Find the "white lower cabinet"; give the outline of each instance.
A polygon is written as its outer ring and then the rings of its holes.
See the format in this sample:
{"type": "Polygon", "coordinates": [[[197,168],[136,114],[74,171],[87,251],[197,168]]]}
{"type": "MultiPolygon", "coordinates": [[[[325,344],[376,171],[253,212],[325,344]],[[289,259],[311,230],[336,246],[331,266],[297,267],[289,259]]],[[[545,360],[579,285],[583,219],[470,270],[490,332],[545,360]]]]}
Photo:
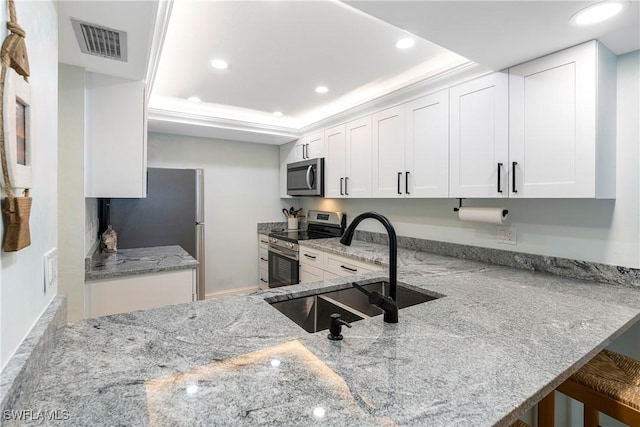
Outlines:
{"type": "Polygon", "coordinates": [[[259,254],[258,263],[258,287],[261,289],[267,289],[269,284],[268,265],[268,237],[264,235],[258,235],[258,250],[259,254]]]}
{"type": "Polygon", "coordinates": [[[89,281],[85,282],[85,318],[89,318],[161,307],[169,305],[196,301],[196,292],[195,269],[182,270],[89,281]]]}
{"type": "Polygon", "coordinates": [[[305,248],[300,246],[300,283],[305,283],[323,280],[328,280],[340,277],[382,270],[382,266],[375,264],[354,260],[348,257],[341,256],[314,249],[305,248]]]}

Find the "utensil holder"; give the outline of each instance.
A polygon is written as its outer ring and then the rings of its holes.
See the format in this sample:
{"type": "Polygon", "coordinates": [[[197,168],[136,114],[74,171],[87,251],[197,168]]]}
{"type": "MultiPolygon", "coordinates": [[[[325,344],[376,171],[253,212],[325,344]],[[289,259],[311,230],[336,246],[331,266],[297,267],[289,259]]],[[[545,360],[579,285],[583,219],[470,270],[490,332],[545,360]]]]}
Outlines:
{"type": "Polygon", "coordinates": [[[298,218],[288,218],[288,229],[291,230],[297,230],[298,228],[298,218]]]}

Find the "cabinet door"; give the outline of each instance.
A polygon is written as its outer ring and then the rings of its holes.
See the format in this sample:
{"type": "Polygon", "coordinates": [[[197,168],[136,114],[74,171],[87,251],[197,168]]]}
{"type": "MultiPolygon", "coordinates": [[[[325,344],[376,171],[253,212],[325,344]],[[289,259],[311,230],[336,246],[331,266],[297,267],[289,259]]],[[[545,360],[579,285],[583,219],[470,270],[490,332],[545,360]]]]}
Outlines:
{"type": "Polygon", "coordinates": [[[287,193],[287,165],[290,161],[292,154],[294,148],[295,142],[291,142],[280,146],[280,198],[292,198],[287,193]]]}
{"type": "Polygon", "coordinates": [[[321,133],[314,134],[305,139],[306,145],[305,153],[308,159],[313,158],[320,158],[325,156],[325,139],[324,132],[319,132],[321,133]]]}
{"type": "Polygon", "coordinates": [[[345,125],[341,125],[325,131],[326,150],[325,167],[325,198],[340,198],[344,197],[344,183],[346,162],[345,125]]]}
{"type": "Polygon", "coordinates": [[[312,282],[319,281],[323,280],[323,272],[320,268],[316,267],[306,264],[300,264],[300,283],[307,283],[312,282]]]}
{"type": "Polygon", "coordinates": [[[510,187],[510,197],[539,197],[558,198],[595,197],[596,111],[596,42],[591,42],[514,67],[509,70],[510,112],[510,153],[511,167],[515,166],[511,173],[515,173],[515,179],[510,181],[510,186],[515,182],[515,188],[510,187]]]}
{"type": "Polygon", "coordinates": [[[405,109],[403,104],[377,113],[372,116],[373,135],[372,148],[372,196],[380,198],[393,198],[404,197],[405,191],[405,109]]]}
{"type": "Polygon", "coordinates": [[[345,187],[344,192],[347,197],[356,198],[368,198],[372,196],[371,186],[372,178],[372,166],[371,162],[372,148],[371,115],[351,122],[346,125],[346,164],[345,187]]]}
{"type": "Polygon", "coordinates": [[[290,153],[289,158],[289,163],[301,161],[306,159],[306,146],[305,139],[303,138],[295,142],[290,153]]]}
{"type": "Polygon", "coordinates": [[[437,197],[446,198],[449,194],[449,94],[447,89],[418,99],[405,105],[406,122],[405,165],[406,169],[405,188],[406,197],[437,197]]]}
{"type": "Polygon", "coordinates": [[[85,197],[102,197],[137,198],[146,197],[147,134],[146,125],[145,83],[141,81],[134,81],[93,73],[87,73],[87,125],[85,179],[85,197]]]}
{"type": "Polygon", "coordinates": [[[499,72],[450,88],[450,196],[455,198],[472,197],[508,197],[508,183],[508,74],[499,72]]]}

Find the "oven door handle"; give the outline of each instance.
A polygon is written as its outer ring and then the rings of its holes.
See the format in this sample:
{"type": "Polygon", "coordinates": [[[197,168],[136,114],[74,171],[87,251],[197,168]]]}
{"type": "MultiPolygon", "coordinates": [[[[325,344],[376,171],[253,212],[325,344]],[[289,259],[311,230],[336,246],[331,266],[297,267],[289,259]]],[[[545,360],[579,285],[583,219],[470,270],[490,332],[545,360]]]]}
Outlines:
{"type": "Polygon", "coordinates": [[[283,251],[283,250],[270,246],[268,250],[273,253],[284,257],[293,260],[298,260],[298,253],[296,252],[283,251]]]}
{"type": "Polygon", "coordinates": [[[306,182],[309,190],[313,189],[313,181],[315,181],[315,178],[313,172],[313,165],[309,165],[307,169],[306,176],[306,182]]]}

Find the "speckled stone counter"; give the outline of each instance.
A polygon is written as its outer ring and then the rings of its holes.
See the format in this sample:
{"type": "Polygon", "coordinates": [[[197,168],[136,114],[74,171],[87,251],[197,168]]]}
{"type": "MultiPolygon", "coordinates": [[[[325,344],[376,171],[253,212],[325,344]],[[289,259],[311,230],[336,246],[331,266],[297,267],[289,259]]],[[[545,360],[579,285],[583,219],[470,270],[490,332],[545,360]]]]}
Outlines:
{"type": "MultiPolygon", "coordinates": [[[[398,279],[407,286],[442,298],[400,310],[398,324],[385,324],[380,316],[354,322],[352,329],[343,329],[344,341],[329,341],[324,331],[310,335],[267,303],[348,287],[351,280],[367,281],[385,276],[385,271],[257,292],[250,295],[229,297],[81,321],[66,328],[37,389],[15,409],[68,410],[69,421],[48,421],[54,425],[216,426],[243,425],[331,425],[504,426],[511,423],[640,318],[640,292],[633,288],[578,280],[413,251],[401,250],[398,279]]],[[[356,241],[348,251],[371,251],[365,258],[385,262],[385,256],[356,241]]]]}
{"type": "Polygon", "coordinates": [[[287,226],[287,222],[269,222],[265,223],[257,223],[257,230],[258,234],[264,235],[268,235],[270,233],[274,231],[281,231],[286,230],[287,226]]]}
{"type": "Polygon", "coordinates": [[[126,249],[122,249],[115,253],[95,253],[92,259],[90,271],[85,272],[85,280],[97,280],[118,277],[188,269],[196,268],[199,263],[180,246],[160,246],[156,247],[126,249]]]}

